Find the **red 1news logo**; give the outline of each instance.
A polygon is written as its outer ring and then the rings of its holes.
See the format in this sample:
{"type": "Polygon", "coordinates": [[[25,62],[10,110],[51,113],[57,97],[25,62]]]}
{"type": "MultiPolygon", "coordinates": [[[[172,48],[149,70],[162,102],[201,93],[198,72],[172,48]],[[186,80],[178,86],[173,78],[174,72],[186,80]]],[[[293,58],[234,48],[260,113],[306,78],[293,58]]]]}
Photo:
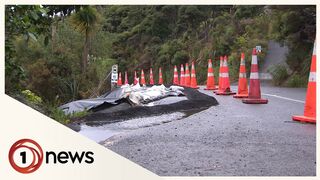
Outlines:
{"type": "Polygon", "coordinates": [[[43,159],[43,151],[41,147],[38,143],[33,140],[29,139],[21,139],[13,144],[10,149],[9,152],[8,158],[11,165],[16,171],[26,174],[31,173],[35,171],[41,166],[43,159]]]}

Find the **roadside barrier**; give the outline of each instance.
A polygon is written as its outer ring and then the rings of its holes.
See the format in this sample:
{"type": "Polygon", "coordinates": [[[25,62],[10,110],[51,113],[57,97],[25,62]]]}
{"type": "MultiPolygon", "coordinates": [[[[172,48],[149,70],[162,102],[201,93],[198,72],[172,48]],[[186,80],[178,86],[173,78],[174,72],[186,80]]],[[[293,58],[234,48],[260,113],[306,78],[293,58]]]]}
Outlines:
{"type": "Polygon", "coordinates": [[[260,84],[258,66],[258,60],[257,55],[256,48],[253,48],[252,54],[251,71],[250,76],[250,80],[249,93],[248,98],[242,100],[243,103],[250,104],[267,104],[268,102],[268,100],[266,99],[262,99],[261,96],[260,84]]]}
{"type": "Polygon", "coordinates": [[[180,86],[184,86],[185,82],[185,75],[184,68],[183,64],[181,64],[180,73],[180,86]]]}
{"type": "Polygon", "coordinates": [[[118,76],[117,86],[122,86],[122,83],[121,72],[120,73],[119,71],[118,76]]]}
{"type": "MultiPolygon", "coordinates": [[[[218,86],[218,91],[221,86],[222,88],[222,80],[221,76],[222,70],[221,70],[223,62],[223,56],[220,56],[220,62],[219,71],[218,86]]],[[[217,91],[214,91],[215,94],[217,91]]]]}
{"type": "Polygon", "coordinates": [[[303,122],[316,123],[316,43],[315,41],[314,46],[313,53],[311,61],[311,65],[310,70],[309,79],[306,97],[304,112],[304,115],[302,116],[297,116],[297,115],[292,117],[293,120],[303,122]]]}
{"type": "Polygon", "coordinates": [[[124,84],[127,85],[128,84],[128,80],[127,71],[125,71],[125,80],[124,84]]]}
{"type": "Polygon", "coordinates": [[[153,72],[151,67],[150,70],[150,83],[148,84],[153,85],[154,85],[153,72]]]}
{"type": "Polygon", "coordinates": [[[190,64],[186,63],[185,68],[185,81],[184,86],[189,87],[190,85],[190,76],[189,65],[190,64]]]}
{"type": "Polygon", "coordinates": [[[174,69],[173,83],[175,85],[179,85],[179,81],[178,76],[177,67],[175,64],[174,69]]]}
{"type": "Polygon", "coordinates": [[[195,68],[194,61],[192,62],[191,71],[191,78],[190,87],[196,89],[200,88],[197,86],[196,73],[195,68]]]}
{"type": "Polygon", "coordinates": [[[244,53],[241,53],[240,68],[239,72],[238,89],[238,93],[232,97],[236,98],[247,98],[248,96],[248,85],[246,75],[245,58],[245,57],[244,53]]]}
{"type": "Polygon", "coordinates": [[[138,79],[136,71],[134,71],[134,84],[135,86],[138,82],[138,79]]]}
{"type": "Polygon", "coordinates": [[[236,93],[234,92],[232,92],[230,88],[229,73],[227,60],[228,60],[227,56],[224,56],[223,63],[222,62],[222,67],[220,69],[219,75],[221,80],[221,84],[219,81],[219,86],[218,91],[214,92],[218,95],[232,95],[236,93]]]}
{"type": "Polygon", "coordinates": [[[163,84],[162,70],[160,66],[159,69],[159,78],[158,83],[159,85],[163,84]]]}
{"type": "Polygon", "coordinates": [[[142,85],[146,85],[144,73],[143,68],[141,71],[141,75],[140,84],[142,85]]]}
{"type": "Polygon", "coordinates": [[[212,64],[212,60],[210,58],[208,61],[208,69],[207,78],[207,82],[205,90],[216,90],[217,88],[215,86],[214,73],[212,64]]]}

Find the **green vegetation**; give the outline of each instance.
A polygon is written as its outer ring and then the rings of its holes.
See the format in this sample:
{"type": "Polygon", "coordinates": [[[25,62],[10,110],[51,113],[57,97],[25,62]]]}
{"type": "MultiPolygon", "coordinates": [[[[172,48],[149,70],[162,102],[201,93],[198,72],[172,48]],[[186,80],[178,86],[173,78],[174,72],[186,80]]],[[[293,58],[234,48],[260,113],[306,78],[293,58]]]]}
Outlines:
{"type": "Polygon", "coordinates": [[[278,40],[278,42],[285,44],[289,47],[289,53],[286,62],[293,73],[289,75],[290,77],[292,83],[287,84],[291,87],[295,87],[294,85],[300,87],[307,84],[308,77],[310,69],[311,58],[314,40],[315,40],[316,28],[316,22],[315,20],[316,16],[316,12],[313,6],[275,6],[273,9],[273,14],[274,20],[271,24],[271,31],[270,38],[278,40]],[[298,85],[295,83],[299,81],[298,85]],[[299,74],[300,77],[296,76],[299,74]]]}
{"type": "Polygon", "coordinates": [[[29,90],[26,90],[22,91],[22,93],[28,101],[29,101],[36,104],[41,104],[42,102],[42,101],[41,97],[40,97],[36,95],[32,92],[29,90]]]}
{"type": "Polygon", "coordinates": [[[13,97],[33,108],[43,113],[48,115],[50,117],[63,124],[66,124],[73,120],[78,119],[85,116],[89,114],[89,112],[87,111],[78,112],[66,115],[61,109],[57,108],[58,104],[52,104],[43,102],[41,98],[33,93],[33,92],[29,90],[25,90],[18,93],[16,93],[13,97]]]}
{"type": "Polygon", "coordinates": [[[235,5],[231,6],[178,5],[140,6],[77,6],[65,5],[61,6],[51,5],[36,6],[8,5],[5,9],[5,36],[6,94],[28,98],[20,94],[22,90],[29,89],[33,97],[39,96],[46,107],[44,111],[64,124],[69,117],[63,116],[61,111],[57,110],[57,106],[73,100],[98,96],[111,88],[106,78],[112,64],[118,63],[121,72],[128,71],[129,81],[133,82],[133,71],[144,69],[146,74],[151,66],[154,71],[154,78],[158,78],[157,68],[162,67],[164,83],[171,83],[173,74],[172,70],[174,65],[195,61],[196,65],[198,84],[204,84],[206,80],[207,59],[212,57],[217,79],[219,56],[228,54],[231,81],[237,79],[241,51],[245,53],[247,70],[250,71],[250,60],[252,48],[260,44],[263,48],[263,52],[259,56],[261,66],[267,50],[268,40],[276,40],[288,46],[290,50],[286,61],[292,73],[284,75],[284,71],[280,69],[279,85],[286,81],[289,86],[300,86],[306,83],[310,65],[310,57],[315,36],[316,19],[315,12],[315,6],[258,6],[254,5],[246,6],[235,5]]]}
{"type": "Polygon", "coordinates": [[[85,116],[89,114],[89,112],[87,111],[78,112],[71,114],[66,115],[62,110],[57,108],[53,106],[52,106],[47,109],[49,109],[48,112],[49,116],[55,120],[63,124],[67,124],[67,123],[71,122],[71,120],[77,119],[85,116]]]}
{"type": "Polygon", "coordinates": [[[279,86],[287,80],[289,76],[287,69],[287,67],[283,65],[277,65],[273,67],[269,70],[269,71],[273,77],[273,84],[277,86],[279,86]]]}
{"type": "Polygon", "coordinates": [[[297,74],[293,74],[288,80],[286,84],[289,87],[306,87],[308,79],[309,78],[305,76],[303,77],[297,74]]]}

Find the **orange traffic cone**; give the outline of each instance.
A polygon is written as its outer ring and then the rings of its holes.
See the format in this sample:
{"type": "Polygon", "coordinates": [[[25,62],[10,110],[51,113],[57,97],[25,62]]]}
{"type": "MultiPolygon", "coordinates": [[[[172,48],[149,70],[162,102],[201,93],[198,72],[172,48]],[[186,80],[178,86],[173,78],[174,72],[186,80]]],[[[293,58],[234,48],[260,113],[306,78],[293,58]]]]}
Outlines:
{"type": "Polygon", "coordinates": [[[161,84],[159,85],[163,84],[162,71],[160,66],[159,68],[159,77],[158,84],[161,84]]]}
{"type": "Polygon", "coordinates": [[[292,119],[296,121],[307,122],[312,123],[316,123],[316,43],[315,41],[314,46],[313,53],[311,63],[309,78],[308,86],[307,91],[305,104],[304,115],[302,116],[293,116],[292,119]]]}
{"type": "Polygon", "coordinates": [[[196,74],[195,69],[194,62],[192,62],[191,73],[191,78],[190,87],[196,89],[200,88],[197,86],[196,74]]]}
{"type": "Polygon", "coordinates": [[[184,86],[185,82],[185,74],[183,64],[181,64],[180,75],[180,86],[184,86]]]}
{"type": "Polygon", "coordinates": [[[214,90],[216,89],[215,85],[214,76],[212,64],[212,60],[210,58],[208,61],[208,68],[207,81],[207,85],[205,89],[206,90],[214,90]]]}
{"type": "Polygon", "coordinates": [[[154,85],[154,81],[153,76],[152,68],[150,68],[150,83],[148,84],[153,85],[154,85]]]}
{"type": "Polygon", "coordinates": [[[242,100],[243,103],[250,104],[267,104],[268,102],[268,100],[266,99],[262,99],[261,96],[260,83],[258,69],[258,62],[256,48],[253,48],[252,55],[251,71],[250,76],[250,80],[249,93],[248,98],[242,100]]]}
{"type": "Polygon", "coordinates": [[[146,85],[144,74],[143,68],[141,71],[141,77],[140,84],[142,85],[146,85]]]}
{"type": "Polygon", "coordinates": [[[134,84],[135,86],[138,82],[138,79],[136,71],[134,71],[134,84]]]}
{"type": "Polygon", "coordinates": [[[117,86],[122,86],[122,83],[121,72],[119,72],[117,84],[117,86]]]}
{"type": "Polygon", "coordinates": [[[233,92],[232,92],[230,88],[229,73],[227,60],[227,56],[224,56],[224,57],[221,69],[221,73],[219,73],[219,75],[221,78],[221,85],[219,81],[219,88],[216,92],[217,95],[232,95],[237,93],[233,92]]]}
{"type": "Polygon", "coordinates": [[[125,83],[123,84],[127,85],[128,83],[127,71],[125,71],[125,83]]]}
{"type": "Polygon", "coordinates": [[[246,73],[244,53],[241,53],[240,69],[239,72],[238,89],[238,93],[232,97],[236,98],[247,98],[248,96],[248,86],[247,82],[246,73]]]}
{"type": "Polygon", "coordinates": [[[186,64],[185,67],[186,65],[185,70],[185,81],[184,86],[189,87],[190,85],[190,75],[189,66],[187,62],[186,64]]]}
{"type": "Polygon", "coordinates": [[[179,85],[179,81],[178,76],[177,67],[175,64],[174,69],[174,74],[173,78],[174,76],[173,80],[173,84],[175,85],[179,85]]]}
{"type": "Polygon", "coordinates": [[[218,91],[222,86],[222,82],[223,80],[221,76],[222,72],[223,57],[224,56],[220,56],[220,60],[219,73],[218,86],[218,90],[215,90],[214,93],[218,92],[218,91]]]}

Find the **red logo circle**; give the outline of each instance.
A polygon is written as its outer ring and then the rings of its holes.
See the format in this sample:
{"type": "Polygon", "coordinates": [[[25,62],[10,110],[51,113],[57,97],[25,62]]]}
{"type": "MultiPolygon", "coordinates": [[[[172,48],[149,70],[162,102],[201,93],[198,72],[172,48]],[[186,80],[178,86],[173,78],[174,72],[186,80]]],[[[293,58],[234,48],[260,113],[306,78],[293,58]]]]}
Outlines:
{"type": "Polygon", "coordinates": [[[31,173],[35,171],[41,166],[43,159],[43,151],[39,144],[33,140],[29,139],[21,139],[13,144],[10,148],[8,158],[9,156],[9,161],[12,167],[18,172],[26,174],[31,173]],[[14,154],[19,148],[24,148],[28,149],[32,152],[33,158],[31,163],[26,167],[22,167],[18,165],[17,164],[14,159],[14,154]]]}

